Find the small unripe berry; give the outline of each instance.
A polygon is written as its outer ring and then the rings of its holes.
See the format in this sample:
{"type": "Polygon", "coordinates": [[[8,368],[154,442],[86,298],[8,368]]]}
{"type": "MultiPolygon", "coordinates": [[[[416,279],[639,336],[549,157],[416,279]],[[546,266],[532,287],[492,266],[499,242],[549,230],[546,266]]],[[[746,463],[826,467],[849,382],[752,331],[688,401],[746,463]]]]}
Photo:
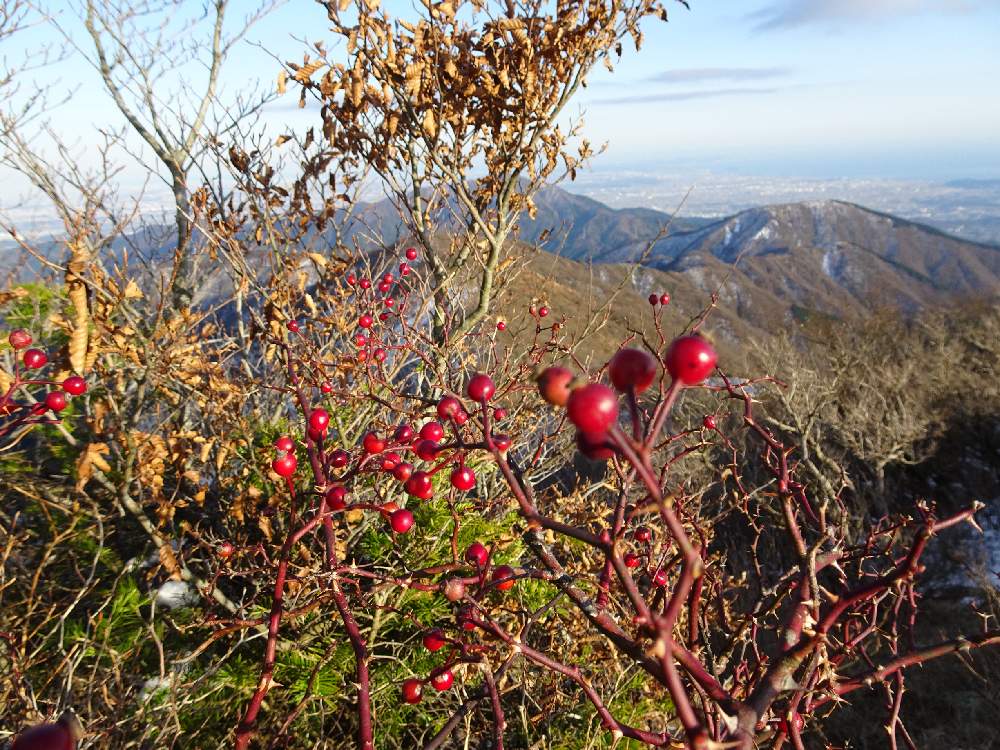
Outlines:
{"type": "Polygon", "coordinates": [[[330,419],[329,413],[324,409],[319,408],[311,410],[309,418],[309,428],[317,432],[324,432],[329,425],[330,419]]]}
{"type": "Polygon", "coordinates": [[[445,598],[452,602],[458,602],[464,598],[466,590],[465,584],[460,578],[451,578],[445,582],[443,590],[445,598]]]}
{"type": "Polygon", "coordinates": [[[30,369],[34,369],[43,367],[48,362],[48,358],[45,352],[36,348],[32,348],[25,351],[23,355],[23,360],[24,366],[30,369]]]}
{"type": "Polygon", "coordinates": [[[448,690],[452,686],[454,679],[452,672],[445,668],[444,670],[436,671],[431,675],[430,681],[435,690],[440,692],[448,690]]]}
{"type": "Polygon", "coordinates": [[[615,388],[622,392],[626,392],[631,388],[638,394],[646,390],[652,383],[656,375],[658,368],[657,360],[649,353],[640,349],[626,348],[616,353],[610,362],[608,370],[610,379],[615,388]]]}
{"type": "Polygon", "coordinates": [[[389,519],[393,531],[399,534],[405,534],[411,529],[414,523],[414,516],[408,509],[398,509],[391,513],[389,519]]]}
{"type": "Polygon", "coordinates": [[[700,383],[714,370],[717,360],[717,355],[714,349],[708,341],[699,335],[687,335],[674,340],[666,353],[665,362],[668,371],[674,379],[686,385],[695,385],[700,383]]]}
{"type": "Polygon", "coordinates": [[[591,383],[575,389],[571,392],[567,404],[567,414],[570,421],[581,431],[596,434],[606,433],[616,423],[619,409],[617,395],[608,387],[599,383],[591,383]]]}
{"type": "Polygon", "coordinates": [[[401,692],[404,701],[409,704],[416,704],[420,702],[422,697],[422,683],[419,679],[406,679],[402,684],[401,692]]]}
{"type": "Polygon", "coordinates": [[[487,548],[481,543],[477,541],[469,545],[465,552],[464,557],[466,561],[474,564],[479,567],[483,567],[487,562],[489,555],[487,548]]]}
{"type": "Polygon", "coordinates": [[[68,404],[67,396],[61,391],[51,391],[46,394],[45,400],[45,404],[47,408],[55,412],[59,412],[65,409],[68,404]]]}
{"type": "Polygon", "coordinates": [[[475,485],[476,480],[474,472],[465,465],[455,468],[450,477],[451,484],[457,489],[461,491],[467,491],[472,489],[475,485]]]}
{"type": "Polygon", "coordinates": [[[482,403],[487,401],[492,397],[495,392],[495,385],[492,379],[486,374],[479,373],[473,376],[467,385],[467,394],[469,398],[478,403],[482,403]]]}
{"type": "Polygon", "coordinates": [[[283,456],[277,458],[272,461],[272,468],[279,476],[287,478],[292,476],[295,472],[297,468],[297,461],[296,456],[292,453],[288,453],[283,456]]]}
{"type": "Polygon", "coordinates": [[[425,633],[422,638],[423,645],[431,652],[436,652],[445,646],[448,642],[443,632],[439,629],[435,628],[425,633]]]}
{"type": "Polygon", "coordinates": [[[492,578],[496,585],[497,590],[506,591],[512,588],[516,582],[513,577],[515,573],[514,569],[508,565],[501,565],[494,569],[492,574],[492,578]]]}
{"type": "Polygon", "coordinates": [[[566,368],[554,366],[547,368],[539,375],[537,382],[540,394],[545,401],[555,406],[566,406],[570,393],[570,385],[573,380],[573,373],[566,368]]]}
{"type": "Polygon", "coordinates": [[[406,249],[405,254],[406,258],[411,261],[415,260],[417,257],[417,250],[412,247],[406,249]]]}
{"type": "Polygon", "coordinates": [[[330,463],[333,468],[343,468],[350,462],[350,454],[346,451],[342,449],[335,449],[330,456],[330,463]]]}
{"type": "Polygon", "coordinates": [[[16,350],[24,349],[31,345],[33,338],[25,329],[13,329],[8,336],[8,341],[12,348],[16,350]]]}

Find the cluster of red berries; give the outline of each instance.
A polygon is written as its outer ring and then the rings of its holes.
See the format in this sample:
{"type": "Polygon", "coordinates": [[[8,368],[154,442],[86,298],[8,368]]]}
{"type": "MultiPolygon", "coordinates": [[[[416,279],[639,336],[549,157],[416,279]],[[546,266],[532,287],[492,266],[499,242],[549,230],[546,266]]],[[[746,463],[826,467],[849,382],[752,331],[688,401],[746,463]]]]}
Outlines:
{"type": "Polygon", "coordinates": [[[43,368],[50,361],[44,350],[37,348],[30,348],[33,340],[30,334],[25,329],[15,329],[8,335],[8,342],[15,351],[22,352],[18,366],[15,372],[15,378],[6,394],[0,394],[0,414],[9,415],[14,411],[11,400],[14,389],[23,384],[57,386],[46,393],[42,404],[34,405],[30,410],[35,417],[49,410],[56,413],[63,411],[69,404],[68,397],[83,395],[87,389],[86,381],[78,375],[68,376],[60,385],[52,381],[33,378],[22,378],[21,367],[25,370],[37,370],[43,368]]]}
{"type": "MultiPolygon", "coordinates": [[[[568,418],[577,429],[577,445],[582,453],[592,459],[603,460],[613,456],[615,452],[607,434],[617,423],[619,412],[618,392],[639,395],[649,388],[659,373],[659,363],[653,355],[643,350],[626,348],[619,351],[609,363],[608,374],[614,389],[600,383],[588,383],[576,386],[572,372],[562,367],[549,367],[540,374],[537,381],[540,394],[548,403],[566,408],[568,418]]],[[[667,351],[663,363],[674,382],[683,385],[698,385],[715,369],[717,358],[715,350],[704,337],[694,334],[680,337],[672,342],[667,351]]]]}
{"type": "MultiPolygon", "coordinates": [[[[404,681],[401,687],[402,698],[406,703],[415,704],[422,700],[423,688],[428,682],[437,692],[445,691],[452,686],[454,679],[452,668],[455,663],[454,655],[461,651],[461,644],[448,636],[439,628],[434,628],[422,634],[422,644],[433,653],[452,645],[452,652],[445,664],[432,670],[427,679],[411,678],[404,681]]],[[[489,566],[490,552],[482,542],[476,541],[468,545],[463,557],[465,561],[475,568],[482,585],[489,579],[491,587],[502,592],[509,591],[516,583],[516,571],[510,565],[500,565],[490,570],[489,566]]],[[[443,592],[448,601],[457,602],[464,598],[466,591],[465,582],[460,578],[453,578],[444,583],[443,592]]],[[[471,631],[476,628],[471,605],[466,604],[459,608],[456,621],[462,630],[471,631]]]]}

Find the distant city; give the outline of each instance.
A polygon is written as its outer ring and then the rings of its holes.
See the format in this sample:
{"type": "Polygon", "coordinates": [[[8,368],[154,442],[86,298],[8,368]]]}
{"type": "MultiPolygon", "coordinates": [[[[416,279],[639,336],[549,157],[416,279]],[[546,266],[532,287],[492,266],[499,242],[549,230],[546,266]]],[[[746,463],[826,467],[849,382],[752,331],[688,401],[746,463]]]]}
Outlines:
{"type": "Polygon", "coordinates": [[[706,174],[673,174],[651,171],[596,169],[580,173],[576,181],[561,184],[564,189],[590,197],[614,208],[647,207],[670,213],[676,210],[683,216],[722,217],[753,207],[772,204],[835,199],[851,202],[876,210],[927,224],[969,240],[1000,244],[1000,179],[958,180],[943,182],[860,178],[818,179],[706,174]]]}

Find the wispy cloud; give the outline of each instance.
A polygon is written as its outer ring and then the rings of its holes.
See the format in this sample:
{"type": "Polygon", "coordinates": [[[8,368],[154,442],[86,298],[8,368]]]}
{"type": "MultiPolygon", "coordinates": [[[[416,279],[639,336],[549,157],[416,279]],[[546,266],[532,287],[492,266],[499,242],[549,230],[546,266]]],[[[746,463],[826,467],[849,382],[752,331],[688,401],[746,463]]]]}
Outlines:
{"type": "Polygon", "coordinates": [[[646,79],[650,82],[669,84],[682,83],[701,83],[713,81],[750,81],[767,80],[786,76],[792,71],[782,67],[743,67],[739,68],[699,68],[677,69],[668,70],[652,76],[646,79]]]}
{"type": "Polygon", "coordinates": [[[683,101],[716,98],[744,96],[765,95],[772,94],[780,90],[776,87],[766,88],[746,87],[742,88],[736,88],[657,93],[653,94],[642,94],[613,98],[593,100],[590,104],[601,105],[610,105],[648,103],[667,101],[683,101]]]}
{"type": "Polygon", "coordinates": [[[779,0],[747,16],[758,31],[775,30],[817,24],[836,24],[840,22],[856,23],[902,16],[929,13],[964,13],[987,7],[996,0],[779,0]]]}

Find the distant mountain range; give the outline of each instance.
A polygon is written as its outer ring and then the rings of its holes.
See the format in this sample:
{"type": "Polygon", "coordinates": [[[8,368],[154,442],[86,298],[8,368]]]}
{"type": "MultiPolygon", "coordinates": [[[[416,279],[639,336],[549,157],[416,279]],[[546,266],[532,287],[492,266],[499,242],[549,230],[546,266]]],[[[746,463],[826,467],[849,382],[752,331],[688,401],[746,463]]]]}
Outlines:
{"type": "MultiPolygon", "coordinates": [[[[816,314],[841,318],[867,314],[879,308],[891,307],[910,312],[962,298],[1000,296],[1000,247],[957,238],[931,227],[841,201],[793,203],[749,209],[720,220],[671,216],[651,209],[613,209],[597,201],[550,186],[538,195],[536,218],[523,217],[521,240],[542,247],[501,307],[523,310],[523,298],[547,299],[557,309],[580,311],[581,300],[594,309],[627,277],[611,316],[623,325],[645,309],[648,293],[666,291],[674,297],[669,315],[677,314],[681,324],[703,307],[713,292],[719,292],[717,321],[721,336],[763,335],[789,323],[816,314]],[[658,236],[641,268],[630,269],[658,236]]],[[[385,202],[368,205],[363,213],[368,225],[391,240],[402,232],[395,214],[385,202]]],[[[207,278],[207,301],[225,291],[224,280],[207,278]]],[[[169,255],[154,231],[146,242],[161,257],[169,255]]],[[[15,261],[0,248],[0,267],[9,267],[15,261]]]]}

